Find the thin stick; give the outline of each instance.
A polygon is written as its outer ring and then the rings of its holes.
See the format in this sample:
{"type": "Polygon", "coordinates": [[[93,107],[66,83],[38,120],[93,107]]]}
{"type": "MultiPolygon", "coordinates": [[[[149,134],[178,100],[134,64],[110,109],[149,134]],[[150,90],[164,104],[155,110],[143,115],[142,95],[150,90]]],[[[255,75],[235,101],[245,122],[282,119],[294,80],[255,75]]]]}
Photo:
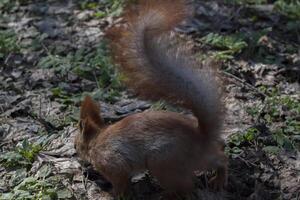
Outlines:
{"type": "Polygon", "coordinates": [[[244,80],[230,73],[222,71],[222,73],[230,77],[235,79],[236,80],[240,82],[252,90],[256,92],[264,97],[268,97],[269,96],[264,93],[260,91],[256,88],[250,84],[248,83],[244,80]]]}

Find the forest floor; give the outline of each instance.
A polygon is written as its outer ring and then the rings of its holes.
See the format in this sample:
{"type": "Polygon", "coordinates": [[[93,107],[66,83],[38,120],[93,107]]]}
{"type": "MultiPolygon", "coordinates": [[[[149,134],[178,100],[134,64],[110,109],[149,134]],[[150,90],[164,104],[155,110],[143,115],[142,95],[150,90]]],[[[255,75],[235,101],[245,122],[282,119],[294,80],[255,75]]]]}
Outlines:
{"type": "MultiPolygon", "coordinates": [[[[0,199],[112,199],[110,193],[111,185],[89,167],[82,167],[78,161],[73,144],[74,136],[77,132],[77,124],[80,102],[87,93],[101,103],[101,112],[107,124],[117,121],[128,115],[148,109],[175,109],[163,102],[146,102],[137,99],[126,91],[112,65],[106,42],[103,38],[105,28],[113,23],[122,10],[122,0],[89,1],[69,0],[64,1],[54,0],[38,1],[32,0],[1,0],[0,5],[0,191],[0,199]]],[[[270,1],[258,0],[208,1],[194,1],[195,9],[195,17],[176,29],[177,34],[186,39],[192,46],[201,61],[209,57],[219,61],[221,74],[225,81],[224,90],[224,100],[227,110],[224,128],[224,136],[226,140],[226,152],[229,158],[229,185],[223,193],[215,193],[206,188],[206,175],[199,175],[195,192],[192,199],[272,200],[277,199],[300,200],[300,23],[300,1],[289,4],[285,0],[270,1]]],[[[159,199],[161,190],[150,181],[147,175],[142,175],[133,179],[134,190],[138,199],[159,199]]]]}

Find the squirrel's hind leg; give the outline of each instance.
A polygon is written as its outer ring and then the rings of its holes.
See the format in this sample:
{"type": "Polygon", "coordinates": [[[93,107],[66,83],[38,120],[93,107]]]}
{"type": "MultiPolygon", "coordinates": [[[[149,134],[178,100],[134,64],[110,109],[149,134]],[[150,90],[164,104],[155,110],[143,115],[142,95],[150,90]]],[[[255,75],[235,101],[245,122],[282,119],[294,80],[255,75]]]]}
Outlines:
{"type": "Polygon", "coordinates": [[[219,152],[215,162],[213,164],[212,168],[216,170],[216,175],[209,180],[209,184],[212,189],[216,191],[220,191],[226,188],[228,180],[228,160],[224,152],[219,152]]]}
{"type": "Polygon", "coordinates": [[[110,169],[108,173],[105,173],[103,174],[108,181],[112,184],[112,192],[114,196],[118,198],[123,197],[131,197],[132,193],[131,182],[131,178],[127,172],[125,171],[120,170],[118,171],[110,169]]]}
{"type": "Polygon", "coordinates": [[[163,167],[154,168],[152,167],[149,171],[153,177],[155,177],[159,183],[160,186],[165,190],[164,195],[166,197],[182,197],[186,195],[188,195],[192,193],[194,189],[194,183],[193,174],[191,173],[186,169],[178,168],[179,163],[177,163],[177,164],[173,166],[163,167]]]}

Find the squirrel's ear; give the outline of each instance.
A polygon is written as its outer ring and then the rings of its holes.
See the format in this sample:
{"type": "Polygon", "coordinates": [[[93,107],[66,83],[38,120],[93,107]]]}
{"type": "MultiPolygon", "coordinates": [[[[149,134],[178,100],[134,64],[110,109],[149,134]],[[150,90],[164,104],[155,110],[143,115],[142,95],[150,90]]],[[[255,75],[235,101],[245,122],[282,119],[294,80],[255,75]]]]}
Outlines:
{"type": "Polygon", "coordinates": [[[80,114],[80,121],[83,121],[87,119],[88,118],[93,121],[96,125],[100,127],[103,125],[103,121],[99,113],[100,113],[100,110],[99,105],[94,102],[90,96],[86,96],[84,100],[81,105],[80,114]]]}
{"type": "Polygon", "coordinates": [[[96,124],[95,123],[95,122],[88,117],[84,119],[79,121],[79,126],[80,132],[84,137],[84,138],[88,139],[93,137],[94,136],[98,133],[99,133],[100,129],[100,127],[96,124]]]}
{"type": "Polygon", "coordinates": [[[83,119],[80,119],[78,124],[81,134],[83,130],[84,129],[85,123],[83,119]]]}

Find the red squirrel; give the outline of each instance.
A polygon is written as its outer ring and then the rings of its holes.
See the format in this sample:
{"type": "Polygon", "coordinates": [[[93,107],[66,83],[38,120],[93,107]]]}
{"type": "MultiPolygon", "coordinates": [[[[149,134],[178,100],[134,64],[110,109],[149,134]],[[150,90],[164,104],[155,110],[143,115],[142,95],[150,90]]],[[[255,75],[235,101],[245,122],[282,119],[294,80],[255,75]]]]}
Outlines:
{"type": "Polygon", "coordinates": [[[75,137],[75,147],[80,157],[89,162],[112,184],[115,196],[127,195],[130,191],[130,183],[131,177],[138,173],[148,170],[149,174],[156,179],[162,188],[168,193],[189,194],[194,188],[195,171],[216,170],[216,176],[210,181],[215,188],[219,189],[226,185],[227,177],[227,161],[221,141],[221,130],[223,119],[221,97],[216,73],[211,66],[200,65],[186,49],[184,45],[172,45],[172,39],[169,35],[170,31],[189,16],[189,7],[184,0],[140,0],[137,6],[126,7],[123,17],[127,25],[110,28],[107,35],[111,42],[113,58],[126,78],[127,86],[137,93],[140,97],[155,100],[163,99],[171,103],[191,110],[195,117],[189,117],[183,114],[166,111],[147,111],[129,116],[111,125],[105,125],[99,113],[99,106],[88,95],[81,104],[79,127],[80,131],[75,137]]]}

